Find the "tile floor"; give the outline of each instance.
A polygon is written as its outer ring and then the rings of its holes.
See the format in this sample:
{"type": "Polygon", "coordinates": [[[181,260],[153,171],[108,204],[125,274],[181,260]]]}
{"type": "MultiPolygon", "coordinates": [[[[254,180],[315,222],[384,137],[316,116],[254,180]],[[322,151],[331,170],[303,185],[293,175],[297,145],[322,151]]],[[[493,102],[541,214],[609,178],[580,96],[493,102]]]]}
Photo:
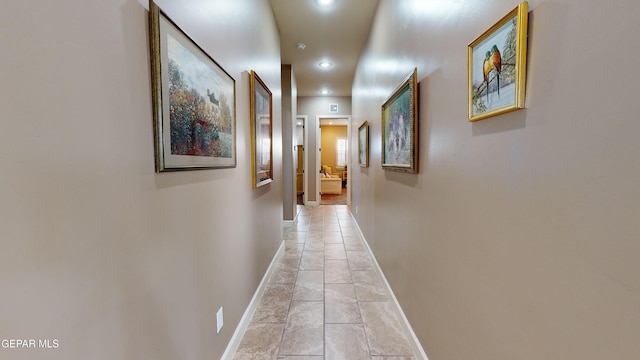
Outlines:
{"type": "Polygon", "coordinates": [[[294,227],[284,230],[285,252],[275,263],[275,267],[250,323],[233,359],[319,360],[324,359],[355,360],[395,360],[418,359],[412,349],[409,336],[403,327],[394,305],[375,269],[347,207],[340,205],[322,205],[314,207],[297,206],[299,211],[294,227]]]}

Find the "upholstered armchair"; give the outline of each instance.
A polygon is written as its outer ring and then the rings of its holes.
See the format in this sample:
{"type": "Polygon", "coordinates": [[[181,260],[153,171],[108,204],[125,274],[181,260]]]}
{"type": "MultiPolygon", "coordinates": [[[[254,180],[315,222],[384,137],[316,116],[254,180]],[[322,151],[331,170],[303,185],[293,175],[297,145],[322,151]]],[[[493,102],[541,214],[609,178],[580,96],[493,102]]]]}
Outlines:
{"type": "Polygon", "coordinates": [[[336,178],[336,177],[341,179],[341,177],[338,173],[334,173],[332,167],[326,165],[322,165],[322,173],[326,174],[327,176],[331,178],[336,178]]]}
{"type": "Polygon", "coordinates": [[[320,192],[323,194],[342,194],[342,180],[340,176],[331,172],[331,167],[323,164],[320,176],[321,183],[321,187],[320,192]]]}

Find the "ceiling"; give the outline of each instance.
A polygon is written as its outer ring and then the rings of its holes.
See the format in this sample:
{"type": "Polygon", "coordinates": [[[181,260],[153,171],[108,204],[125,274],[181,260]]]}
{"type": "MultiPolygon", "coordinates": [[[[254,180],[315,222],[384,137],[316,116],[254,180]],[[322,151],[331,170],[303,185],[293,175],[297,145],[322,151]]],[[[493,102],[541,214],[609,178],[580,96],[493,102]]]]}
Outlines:
{"type": "Polygon", "coordinates": [[[326,6],[320,5],[317,0],[270,0],[280,34],[282,64],[291,64],[295,76],[298,96],[351,96],[352,83],[359,57],[366,43],[379,0],[335,0],[333,4],[326,6]],[[322,61],[329,61],[332,65],[326,69],[319,66],[322,61]],[[301,43],[306,45],[302,51],[296,46],[301,43]],[[322,89],[327,89],[328,94],[321,94],[322,89]]]}

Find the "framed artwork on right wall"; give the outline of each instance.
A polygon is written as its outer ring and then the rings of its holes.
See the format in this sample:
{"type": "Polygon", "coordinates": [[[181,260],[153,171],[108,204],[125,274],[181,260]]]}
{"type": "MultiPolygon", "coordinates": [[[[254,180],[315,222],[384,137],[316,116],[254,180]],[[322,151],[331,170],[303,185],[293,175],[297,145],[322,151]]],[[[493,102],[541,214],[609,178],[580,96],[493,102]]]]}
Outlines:
{"type": "Polygon", "coordinates": [[[358,134],[358,163],[360,167],[369,167],[369,126],[367,120],[359,127],[358,134]]]}
{"type": "Polygon", "coordinates": [[[418,173],[418,114],[417,93],[418,89],[417,82],[417,68],[413,68],[415,69],[409,74],[386,102],[382,106],[382,165],[383,169],[403,172],[418,173]]]}
{"type": "Polygon", "coordinates": [[[476,121],[523,108],[525,104],[526,61],[527,45],[528,4],[525,0],[492,26],[468,46],[468,121],[476,121]]]}

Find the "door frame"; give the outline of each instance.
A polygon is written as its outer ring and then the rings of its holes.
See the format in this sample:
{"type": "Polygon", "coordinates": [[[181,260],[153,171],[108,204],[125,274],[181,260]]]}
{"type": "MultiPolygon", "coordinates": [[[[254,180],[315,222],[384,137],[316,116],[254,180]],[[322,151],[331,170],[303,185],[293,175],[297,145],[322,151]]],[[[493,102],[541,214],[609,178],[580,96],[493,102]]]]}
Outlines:
{"type": "MultiPolygon", "coordinates": [[[[303,132],[303,152],[304,150],[303,159],[304,165],[303,174],[303,204],[307,206],[308,200],[308,173],[309,173],[307,148],[309,143],[308,138],[308,128],[307,130],[308,122],[308,115],[296,115],[296,129],[297,127],[297,122],[302,120],[303,132]]],[[[296,189],[297,187],[297,171],[296,173],[296,189]]],[[[296,143],[296,145],[301,145],[299,144],[296,143]]],[[[297,198],[297,192],[296,195],[297,198]]]]}
{"type": "Polygon", "coordinates": [[[347,157],[346,161],[347,169],[347,205],[351,207],[351,179],[352,177],[350,173],[352,168],[351,159],[352,148],[351,133],[351,115],[340,115],[333,114],[329,115],[316,115],[316,122],[318,126],[316,133],[316,163],[314,168],[316,176],[316,197],[318,205],[320,204],[321,200],[320,189],[321,191],[319,170],[321,165],[321,153],[320,149],[321,145],[321,120],[326,119],[347,119],[347,157]]]}

